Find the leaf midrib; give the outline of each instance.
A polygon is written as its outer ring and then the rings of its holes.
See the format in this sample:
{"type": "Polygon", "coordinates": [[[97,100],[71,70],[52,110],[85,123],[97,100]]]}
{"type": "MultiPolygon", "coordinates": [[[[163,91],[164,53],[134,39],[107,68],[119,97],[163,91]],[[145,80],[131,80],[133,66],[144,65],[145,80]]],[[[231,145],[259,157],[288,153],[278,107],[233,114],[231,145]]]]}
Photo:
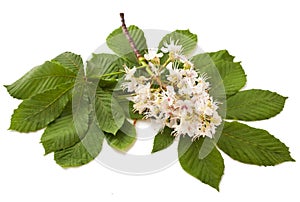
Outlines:
{"type": "Polygon", "coordinates": [[[276,155],[279,155],[284,152],[269,150],[267,150],[267,147],[261,146],[258,144],[256,144],[248,140],[246,140],[242,138],[236,137],[238,136],[230,135],[229,133],[223,132],[222,135],[225,135],[229,137],[230,138],[237,140],[237,141],[243,143],[241,144],[245,144],[245,143],[250,145],[256,148],[258,148],[258,150],[267,152],[268,153],[276,153],[276,155]]]}
{"type": "MultiPolygon", "coordinates": [[[[270,98],[259,98],[261,99],[257,99],[253,101],[247,101],[240,104],[236,104],[232,106],[228,107],[228,106],[227,104],[227,109],[236,109],[244,107],[248,105],[255,105],[257,103],[266,102],[270,102],[273,100],[270,98]]],[[[227,102],[228,104],[228,101],[227,102]]]]}
{"type": "Polygon", "coordinates": [[[62,57],[65,57],[69,62],[75,66],[78,71],[80,71],[78,70],[82,67],[80,66],[76,63],[69,57],[67,56],[69,55],[65,55],[62,57]]]}
{"type": "Polygon", "coordinates": [[[49,75],[45,76],[36,76],[32,78],[27,79],[27,81],[35,80],[40,79],[47,79],[53,77],[59,77],[72,78],[76,78],[76,76],[74,75],[49,75]]]}
{"type": "Polygon", "coordinates": [[[65,89],[67,90],[64,91],[51,102],[43,108],[37,112],[32,114],[32,115],[25,118],[24,120],[28,120],[34,117],[38,114],[39,114],[47,109],[54,103],[64,95],[71,89],[72,89],[73,85],[69,85],[71,86],[65,89]]]}

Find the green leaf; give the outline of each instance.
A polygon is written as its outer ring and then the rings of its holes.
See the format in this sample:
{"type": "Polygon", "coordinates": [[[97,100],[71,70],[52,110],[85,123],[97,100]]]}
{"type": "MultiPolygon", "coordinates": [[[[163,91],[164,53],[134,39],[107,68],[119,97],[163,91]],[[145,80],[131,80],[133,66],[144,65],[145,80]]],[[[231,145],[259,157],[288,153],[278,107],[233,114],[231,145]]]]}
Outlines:
{"type": "Polygon", "coordinates": [[[279,164],[286,161],[294,161],[290,155],[288,147],[266,131],[261,129],[253,128],[241,123],[235,122],[225,122],[222,134],[217,144],[219,148],[227,154],[232,158],[238,161],[245,163],[258,165],[269,166],[279,164]]]}
{"type": "MultiPolygon", "coordinates": [[[[92,78],[96,76],[98,78],[101,76],[119,71],[124,69],[123,65],[127,63],[124,60],[113,54],[102,53],[100,54],[93,54],[93,55],[91,59],[87,61],[87,65],[86,74],[88,78],[92,78]]],[[[117,78],[117,76],[115,75],[110,75],[112,76],[108,76],[102,77],[105,79],[117,78]]]]}
{"type": "Polygon", "coordinates": [[[105,133],[106,139],[109,145],[114,148],[120,151],[126,151],[133,145],[136,140],[136,132],[135,128],[132,124],[125,120],[123,125],[118,132],[114,135],[109,133],[105,133]]]}
{"type": "MultiPolygon", "coordinates": [[[[234,58],[234,56],[230,55],[228,51],[226,50],[219,50],[221,51],[207,53],[217,68],[222,80],[224,82],[219,84],[223,84],[226,92],[227,97],[233,95],[238,92],[241,88],[245,86],[246,82],[246,75],[240,63],[241,62],[233,62],[234,58]]],[[[212,87],[215,88],[217,87],[212,87]]]]}
{"type": "MultiPolygon", "coordinates": [[[[139,63],[130,45],[128,40],[125,35],[124,35],[121,27],[119,27],[119,28],[115,30],[107,37],[106,42],[109,48],[115,52],[115,53],[124,58],[134,63],[135,64],[139,64],[139,63]]],[[[146,38],[145,40],[144,32],[136,26],[132,25],[128,27],[128,29],[129,33],[133,40],[136,46],[142,56],[147,48],[146,38]]]]}
{"type": "Polygon", "coordinates": [[[94,103],[96,88],[97,90],[97,84],[94,83],[86,80],[84,68],[81,68],[78,73],[75,83],[72,95],[72,107],[73,119],[76,130],[76,131],[80,137],[83,134],[85,134],[88,128],[89,124],[90,114],[92,111],[92,103],[94,103]]]}
{"type": "Polygon", "coordinates": [[[288,97],[284,97],[274,92],[269,91],[265,90],[251,89],[253,90],[247,90],[239,92],[235,95],[231,97],[227,100],[227,110],[226,119],[233,119],[247,121],[251,121],[262,120],[270,118],[276,115],[281,112],[284,106],[286,98],[288,97]]]}
{"type": "MultiPolygon", "coordinates": [[[[246,82],[246,76],[244,71],[240,63],[236,63],[225,61],[218,61],[220,62],[215,62],[215,64],[218,70],[223,82],[219,82],[219,85],[224,85],[225,90],[227,97],[228,97],[237,93],[241,88],[245,86],[246,82]]],[[[211,87],[214,88],[218,88],[217,84],[216,86],[211,87]]]]}
{"type": "Polygon", "coordinates": [[[222,176],[224,172],[224,162],[222,157],[219,151],[215,148],[203,159],[199,159],[199,152],[202,146],[204,138],[201,138],[191,143],[191,138],[187,137],[181,137],[179,143],[178,147],[178,151],[179,161],[182,167],[186,172],[195,177],[204,183],[209,185],[218,190],[219,190],[219,184],[221,180],[222,176]]]}
{"type": "Polygon", "coordinates": [[[48,154],[52,152],[58,151],[72,146],[81,141],[76,131],[73,120],[72,107],[72,102],[69,102],[69,103],[62,113],[62,115],[53,122],[50,124],[48,126],[44,132],[41,138],[41,143],[42,143],[45,150],[45,154],[48,154]]]}
{"type": "Polygon", "coordinates": [[[191,59],[194,64],[196,69],[200,73],[206,73],[209,79],[208,80],[212,86],[211,88],[212,94],[223,94],[224,89],[227,97],[228,97],[238,92],[246,83],[246,76],[244,71],[240,63],[236,63],[232,61],[233,57],[229,55],[227,51],[218,51],[220,52],[198,54],[191,59]]]}
{"type": "Polygon", "coordinates": [[[214,52],[210,52],[208,53],[211,58],[214,62],[225,61],[233,62],[234,58],[234,56],[230,55],[228,51],[226,50],[219,50],[221,51],[214,52]]]}
{"type": "Polygon", "coordinates": [[[52,89],[36,95],[28,99],[24,100],[14,112],[13,116],[12,114],[10,129],[15,130],[21,132],[29,132],[38,130],[43,128],[47,126],[51,122],[57,118],[62,112],[66,105],[70,99],[71,95],[71,91],[74,84],[68,83],[60,86],[55,89],[52,89]]]}
{"type": "Polygon", "coordinates": [[[174,142],[175,136],[171,135],[171,134],[173,130],[170,128],[166,126],[165,126],[163,130],[158,133],[155,137],[153,145],[152,153],[154,153],[158,151],[160,151],[168,147],[174,142]]]}
{"type": "Polygon", "coordinates": [[[98,84],[100,88],[101,87],[103,89],[110,90],[114,90],[114,89],[118,83],[118,80],[116,79],[100,79],[98,84]]]}
{"type": "Polygon", "coordinates": [[[76,74],[77,74],[80,69],[83,68],[83,62],[81,56],[70,52],[64,52],[52,60],[52,62],[56,62],[63,66],[65,68],[76,74]]]}
{"type": "Polygon", "coordinates": [[[92,120],[90,124],[89,129],[86,134],[86,135],[81,141],[74,145],[68,148],[58,151],[57,150],[54,154],[54,158],[57,164],[58,164],[63,167],[71,167],[80,166],[88,163],[98,156],[102,148],[103,138],[104,140],[104,135],[103,133],[98,126],[95,120],[92,120]]]}
{"type": "Polygon", "coordinates": [[[123,124],[125,119],[125,115],[122,108],[117,101],[112,95],[111,92],[107,92],[99,88],[98,88],[95,101],[95,107],[96,113],[100,128],[104,131],[115,135],[120,128],[121,128],[123,124]]]}
{"type": "Polygon", "coordinates": [[[171,39],[172,40],[175,42],[177,42],[177,45],[182,45],[182,53],[183,55],[187,55],[191,53],[196,49],[197,45],[197,35],[192,33],[188,30],[176,30],[172,32],[163,37],[160,43],[158,48],[161,49],[164,45],[164,43],[170,44],[171,39]]]}
{"type": "Polygon", "coordinates": [[[26,99],[31,97],[35,95],[46,91],[47,90],[53,89],[65,83],[74,82],[76,75],[67,69],[60,65],[52,62],[46,62],[42,65],[36,67],[32,69],[17,81],[10,85],[5,86],[10,94],[12,96],[19,99],[26,99]]]}

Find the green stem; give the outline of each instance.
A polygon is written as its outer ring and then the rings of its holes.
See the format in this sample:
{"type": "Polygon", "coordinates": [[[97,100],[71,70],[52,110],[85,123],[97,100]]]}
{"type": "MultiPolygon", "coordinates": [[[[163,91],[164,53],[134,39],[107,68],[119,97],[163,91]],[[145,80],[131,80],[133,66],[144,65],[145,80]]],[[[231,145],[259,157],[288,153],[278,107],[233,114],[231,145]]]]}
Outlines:
{"type": "Polygon", "coordinates": [[[124,95],[116,95],[115,97],[119,99],[128,99],[126,98],[131,97],[134,95],[132,94],[126,94],[124,95]]]}
{"type": "Polygon", "coordinates": [[[135,68],[137,69],[141,69],[149,66],[146,64],[144,65],[142,65],[135,68]]]}
{"type": "Polygon", "coordinates": [[[162,66],[162,67],[166,67],[171,61],[170,57],[169,57],[162,66]]]}
{"type": "Polygon", "coordinates": [[[91,78],[99,78],[99,79],[103,77],[112,76],[120,74],[124,74],[126,72],[124,71],[118,71],[120,72],[115,72],[104,74],[99,76],[95,76],[91,78]]]}
{"type": "Polygon", "coordinates": [[[151,76],[153,76],[154,75],[149,66],[148,64],[146,67],[146,69],[147,73],[151,76]]]}

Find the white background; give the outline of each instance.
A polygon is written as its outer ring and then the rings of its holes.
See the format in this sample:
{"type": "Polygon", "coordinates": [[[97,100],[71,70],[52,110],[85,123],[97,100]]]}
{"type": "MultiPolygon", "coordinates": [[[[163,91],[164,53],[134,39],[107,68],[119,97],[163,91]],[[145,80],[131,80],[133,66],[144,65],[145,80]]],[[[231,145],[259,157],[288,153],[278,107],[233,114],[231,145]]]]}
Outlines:
{"type": "Polygon", "coordinates": [[[70,51],[80,54],[86,59],[92,51],[104,42],[107,35],[120,25],[119,12],[125,12],[127,24],[134,24],[144,29],[158,29],[171,30],[188,28],[198,35],[199,45],[206,51],[215,51],[227,48],[242,64],[248,76],[247,89],[254,88],[268,89],[289,97],[283,112],[271,120],[249,123],[250,125],[266,129],[289,146],[293,157],[300,162],[299,105],[300,101],[299,90],[299,73],[300,35],[299,26],[300,16],[299,7],[296,0],[274,1],[216,1],[212,0],[198,1],[165,1],[161,0],[135,1],[76,1],[50,0],[52,1],[13,0],[0,2],[0,48],[1,66],[0,95],[1,99],[0,146],[0,201],[164,201],[232,201],[299,201],[300,164],[287,162],[274,167],[259,167],[238,163],[224,155],[226,168],[218,192],[185,173],[180,167],[178,163],[160,173],[144,176],[130,176],[116,173],[94,162],[79,168],[63,169],[54,163],[53,155],[43,156],[44,151],[39,141],[42,132],[23,134],[7,130],[13,109],[17,107],[20,102],[10,97],[2,85],[11,83],[33,67],[42,63],[65,51],[70,51]]]}

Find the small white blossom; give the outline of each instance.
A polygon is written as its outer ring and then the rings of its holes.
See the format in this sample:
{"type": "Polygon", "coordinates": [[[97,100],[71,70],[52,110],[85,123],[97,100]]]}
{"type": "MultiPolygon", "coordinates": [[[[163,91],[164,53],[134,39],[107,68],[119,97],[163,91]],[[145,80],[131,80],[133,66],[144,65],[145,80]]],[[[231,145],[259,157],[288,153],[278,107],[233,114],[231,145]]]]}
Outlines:
{"type": "Polygon", "coordinates": [[[136,73],[136,67],[130,68],[132,69],[129,68],[125,65],[124,67],[126,75],[125,78],[125,80],[129,80],[133,78],[134,76],[135,71],[136,73]]]}
{"type": "Polygon", "coordinates": [[[161,58],[163,55],[163,53],[157,53],[158,49],[156,48],[150,48],[149,47],[148,52],[147,54],[144,54],[144,58],[149,61],[154,60],[156,58],[161,58]]]}
{"type": "Polygon", "coordinates": [[[166,42],[163,43],[163,47],[161,49],[162,52],[166,53],[170,53],[177,54],[177,55],[181,54],[182,50],[182,45],[178,45],[178,41],[174,42],[174,40],[170,39],[170,43],[169,44],[166,42]]]}
{"type": "Polygon", "coordinates": [[[136,89],[135,91],[136,95],[131,98],[131,102],[132,100],[135,104],[133,105],[134,109],[140,113],[140,114],[145,111],[148,107],[148,103],[147,101],[151,98],[151,94],[150,83],[148,82],[147,84],[143,85],[139,85],[136,89]]]}
{"type": "Polygon", "coordinates": [[[141,85],[145,84],[149,79],[143,76],[135,77],[134,75],[136,71],[136,67],[131,68],[131,69],[126,66],[124,66],[125,72],[126,74],[124,80],[126,81],[122,83],[122,87],[123,89],[128,91],[129,92],[133,92],[141,85]]]}

